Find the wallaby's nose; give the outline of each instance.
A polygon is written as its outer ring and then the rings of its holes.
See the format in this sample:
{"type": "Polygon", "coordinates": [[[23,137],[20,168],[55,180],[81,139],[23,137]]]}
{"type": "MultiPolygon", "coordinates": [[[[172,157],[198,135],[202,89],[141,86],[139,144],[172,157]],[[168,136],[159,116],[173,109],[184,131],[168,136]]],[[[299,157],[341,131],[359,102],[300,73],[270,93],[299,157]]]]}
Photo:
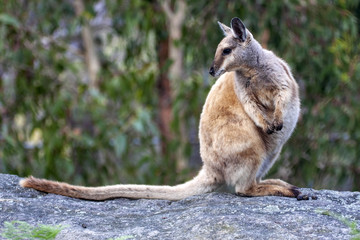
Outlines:
{"type": "Polygon", "coordinates": [[[215,72],[214,67],[211,67],[209,71],[209,74],[213,76],[215,76],[215,72]]]}

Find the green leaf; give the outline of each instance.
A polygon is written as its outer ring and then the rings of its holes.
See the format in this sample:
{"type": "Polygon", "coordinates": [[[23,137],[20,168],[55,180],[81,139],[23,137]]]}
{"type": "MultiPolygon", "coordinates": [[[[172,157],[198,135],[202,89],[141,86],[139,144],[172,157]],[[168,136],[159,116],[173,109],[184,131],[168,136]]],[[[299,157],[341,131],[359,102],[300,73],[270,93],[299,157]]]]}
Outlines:
{"type": "Polygon", "coordinates": [[[127,143],[127,139],[126,136],[121,134],[122,135],[118,135],[114,138],[113,139],[113,143],[116,156],[116,157],[120,157],[124,152],[126,148],[127,143]]]}
{"type": "Polygon", "coordinates": [[[5,24],[10,25],[16,28],[19,28],[20,26],[20,22],[14,17],[5,13],[1,13],[0,16],[0,22],[5,24]]]}

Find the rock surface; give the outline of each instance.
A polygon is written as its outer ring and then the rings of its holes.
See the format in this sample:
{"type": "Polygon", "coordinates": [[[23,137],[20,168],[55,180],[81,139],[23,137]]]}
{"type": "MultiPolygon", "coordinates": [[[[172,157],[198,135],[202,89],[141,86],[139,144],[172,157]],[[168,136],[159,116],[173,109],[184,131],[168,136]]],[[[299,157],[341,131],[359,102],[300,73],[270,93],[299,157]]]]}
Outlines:
{"type": "Polygon", "coordinates": [[[78,240],[101,239],[232,239],[350,239],[354,236],[348,222],[355,223],[358,231],[360,227],[360,192],[341,192],[326,190],[317,191],[310,189],[301,189],[304,193],[317,195],[319,200],[299,201],[291,198],[279,197],[262,197],[250,198],[240,197],[227,193],[213,193],[194,196],[180,201],[115,199],[100,202],[80,200],[52,194],[46,194],[30,189],[23,189],[18,185],[19,177],[12,175],[0,174],[0,233],[6,221],[24,221],[31,224],[63,225],[64,229],[57,235],[56,239],[78,240]]]}

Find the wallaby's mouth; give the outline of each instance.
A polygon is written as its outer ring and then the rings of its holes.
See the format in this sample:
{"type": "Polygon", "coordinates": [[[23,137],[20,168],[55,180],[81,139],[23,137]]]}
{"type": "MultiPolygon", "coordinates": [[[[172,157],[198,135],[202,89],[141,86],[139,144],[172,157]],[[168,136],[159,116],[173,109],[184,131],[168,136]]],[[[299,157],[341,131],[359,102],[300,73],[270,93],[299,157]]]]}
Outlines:
{"type": "Polygon", "coordinates": [[[224,70],[226,69],[222,69],[218,70],[215,74],[215,77],[219,77],[220,76],[227,71],[224,70]]]}

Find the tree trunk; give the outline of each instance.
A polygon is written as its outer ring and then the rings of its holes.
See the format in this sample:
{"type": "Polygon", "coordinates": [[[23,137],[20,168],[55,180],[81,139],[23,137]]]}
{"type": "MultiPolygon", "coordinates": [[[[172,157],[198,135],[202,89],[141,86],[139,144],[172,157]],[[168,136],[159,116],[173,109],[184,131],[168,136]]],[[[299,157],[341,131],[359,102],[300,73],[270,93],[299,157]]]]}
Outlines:
{"type": "Polygon", "coordinates": [[[159,64],[160,72],[157,83],[158,92],[159,96],[159,123],[158,121],[160,131],[163,138],[161,142],[161,148],[163,155],[167,155],[167,143],[172,140],[172,137],[170,124],[172,120],[171,89],[170,82],[167,73],[164,68],[165,68],[168,60],[169,50],[169,42],[167,37],[158,41],[158,60],[159,64]]]}
{"type": "Polygon", "coordinates": [[[169,34],[169,57],[172,62],[169,73],[170,78],[175,85],[178,80],[182,79],[183,75],[183,50],[179,42],[181,41],[182,33],[182,27],[184,23],[186,10],[186,4],[184,0],[175,1],[177,3],[173,6],[171,6],[170,0],[167,0],[162,2],[161,6],[166,16],[167,22],[167,27],[169,34]]]}
{"type": "MultiPolygon", "coordinates": [[[[166,16],[167,28],[169,35],[169,60],[171,60],[171,64],[168,75],[170,79],[172,88],[174,90],[171,95],[176,95],[176,90],[179,89],[178,84],[179,81],[184,81],[184,67],[183,60],[184,56],[183,49],[180,43],[182,36],[182,29],[185,19],[187,6],[184,0],[179,0],[172,4],[170,0],[164,0],[161,4],[162,9],[166,16]]],[[[184,143],[188,142],[186,128],[183,121],[179,123],[180,130],[179,128],[180,135],[177,137],[180,141],[177,149],[176,160],[177,170],[180,171],[187,167],[187,161],[184,157],[183,152],[184,147],[184,143]]],[[[183,116],[182,112],[177,113],[181,116],[183,116]]],[[[183,119],[182,117],[179,118],[183,119]]]]}
{"type": "MultiPolygon", "coordinates": [[[[82,26],[82,30],[81,33],[85,51],[84,52],[85,56],[85,60],[88,73],[89,83],[89,87],[92,88],[97,88],[98,83],[97,82],[98,77],[97,76],[100,70],[100,66],[99,61],[97,56],[92,34],[91,29],[88,23],[85,21],[82,26]]],[[[79,17],[83,14],[84,10],[84,5],[83,0],[74,0],[73,4],[75,9],[76,15],[79,17]]]]}

